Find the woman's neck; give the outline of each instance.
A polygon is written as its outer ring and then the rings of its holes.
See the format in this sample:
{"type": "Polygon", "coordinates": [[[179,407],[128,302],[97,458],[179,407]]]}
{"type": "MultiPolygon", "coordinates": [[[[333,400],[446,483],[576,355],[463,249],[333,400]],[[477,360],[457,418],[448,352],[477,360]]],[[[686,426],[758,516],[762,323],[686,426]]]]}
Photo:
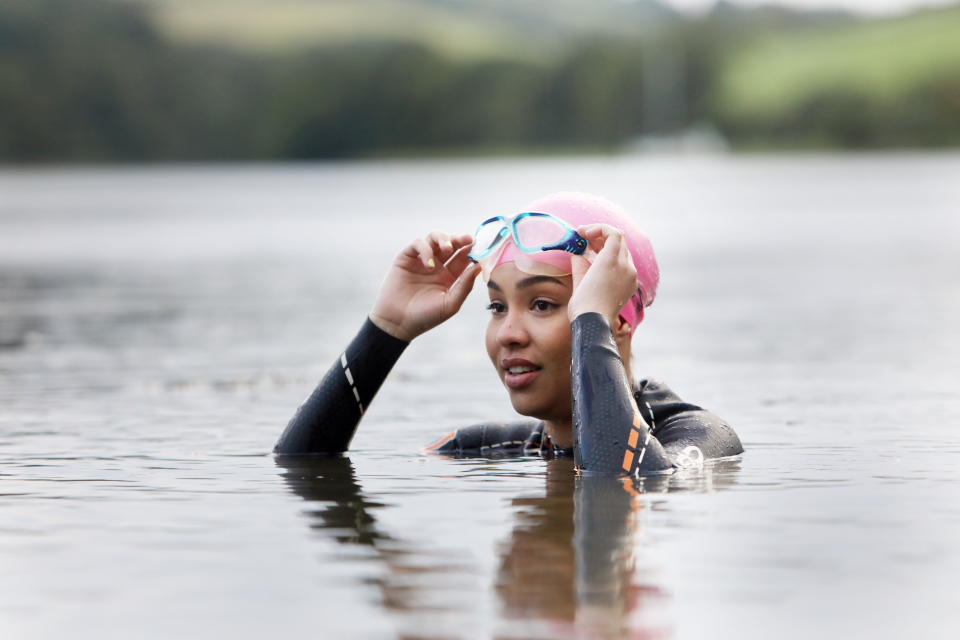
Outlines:
{"type": "Polygon", "coordinates": [[[573,443],[572,420],[568,421],[544,420],[544,429],[554,445],[558,447],[568,449],[573,447],[573,443]]]}

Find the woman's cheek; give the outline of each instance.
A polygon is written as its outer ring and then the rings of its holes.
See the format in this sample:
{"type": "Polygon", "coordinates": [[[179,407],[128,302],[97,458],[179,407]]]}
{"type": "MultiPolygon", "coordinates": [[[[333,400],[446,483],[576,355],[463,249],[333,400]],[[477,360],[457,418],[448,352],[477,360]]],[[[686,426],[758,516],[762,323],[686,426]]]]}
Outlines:
{"type": "Polygon", "coordinates": [[[560,361],[564,361],[569,369],[571,358],[571,333],[569,321],[565,312],[556,317],[554,321],[554,325],[551,332],[550,349],[551,354],[560,361]]]}
{"type": "Polygon", "coordinates": [[[496,320],[492,317],[487,324],[485,332],[485,346],[488,356],[495,367],[499,371],[496,360],[497,351],[496,328],[496,320]]]}

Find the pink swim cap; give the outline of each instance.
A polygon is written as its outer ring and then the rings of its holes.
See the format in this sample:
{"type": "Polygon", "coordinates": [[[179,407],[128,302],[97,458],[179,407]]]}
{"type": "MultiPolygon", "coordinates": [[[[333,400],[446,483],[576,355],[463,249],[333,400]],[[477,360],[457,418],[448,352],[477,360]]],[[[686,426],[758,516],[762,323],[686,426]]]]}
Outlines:
{"type": "MultiPolygon", "coordinates": [[[[634,330],[644,317],[644,308],[653,304],[659,280],[659,269],[651,243],[647,236],[625,212],[622,208],[606,199],[591,194],[574,192],[558,192],[536,200],[527,206],[524,211],[548,213],[563,220],[575,228],[581,225],[601,223],[610,225],[622,231],[637,271],[638,292],[621,310],[619,314],[634,330]]],[[[550,264],[570,273],[570,254],[562,251],[549,251],[532,254],[525,254],[519,251],[509,237],[495,265],[515,261],[519,258],[550,264]]]]}

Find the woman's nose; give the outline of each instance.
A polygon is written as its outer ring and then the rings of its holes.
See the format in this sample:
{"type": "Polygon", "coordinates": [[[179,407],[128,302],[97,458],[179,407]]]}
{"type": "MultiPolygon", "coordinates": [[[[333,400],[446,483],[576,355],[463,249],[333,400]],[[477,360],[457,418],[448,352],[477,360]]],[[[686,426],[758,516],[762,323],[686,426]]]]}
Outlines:
{"type": "Polygon", "coordinates": [[[498,328],[497,335],[497,340],[503,346],[527,344],[529,338],[524,321],[521,315],[510,310],[498,328]]]}

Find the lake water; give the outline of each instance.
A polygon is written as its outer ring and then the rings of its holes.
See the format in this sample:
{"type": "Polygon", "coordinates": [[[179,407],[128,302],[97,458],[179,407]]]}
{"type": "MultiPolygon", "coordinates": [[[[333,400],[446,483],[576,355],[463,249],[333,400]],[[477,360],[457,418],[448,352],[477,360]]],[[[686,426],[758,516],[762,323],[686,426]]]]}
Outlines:
{"type": "Polygon", "coordinates": [[[960,154],[886,156],[624,157],[124,168],[0,170],[0,637],[6,639],[223,637],[422,638],[809,638],[955,638],[960,620],[960,173],[960,154]],[[345,459],[278,463],[269,451],[289,417],[360,325],[391,256],[409,240],[434,228],[469,232],[485,216],[516,211],[537,196],[564,188],[598,192],[625,205],[652,235],[663,273],[659,296],[635,338],[636,373],[657,378],[734,424],[747,450],[740,459],[650,483],[575,478],[569,461],[450,459],[419,455],[418,448],[454,427],[514,415],[482,348],[484,293],[475,290],[459,316],[412,344],[371,406],[345,459]]]}

